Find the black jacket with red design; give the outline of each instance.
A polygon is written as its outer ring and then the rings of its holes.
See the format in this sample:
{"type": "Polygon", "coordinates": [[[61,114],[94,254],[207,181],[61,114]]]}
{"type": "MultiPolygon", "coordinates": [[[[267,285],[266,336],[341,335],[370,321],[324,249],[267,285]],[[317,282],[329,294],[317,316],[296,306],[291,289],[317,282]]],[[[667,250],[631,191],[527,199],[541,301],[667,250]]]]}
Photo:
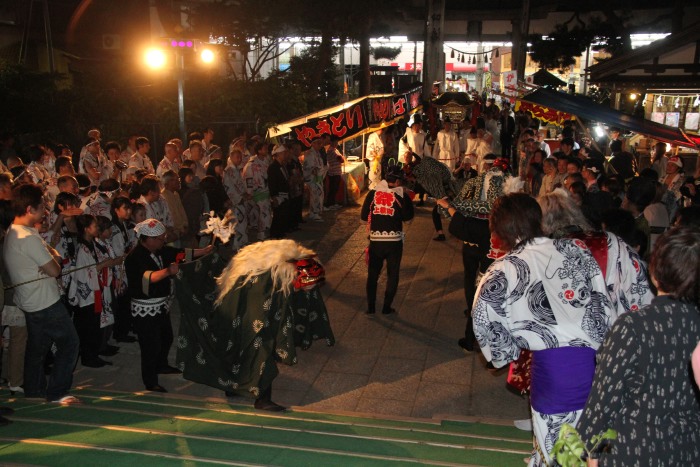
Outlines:
{"type": "Polygon", "coordinates": [[[371,190],[366,197],[361,212],[361,220],[369,222],[369,229],[370,241],[403,241],[403,223],[412,220],[414,216],[413,204],[405,188],[400,196],[396,191],[389,189],[384,181],[377,186],[377,190],[371,190]]]}

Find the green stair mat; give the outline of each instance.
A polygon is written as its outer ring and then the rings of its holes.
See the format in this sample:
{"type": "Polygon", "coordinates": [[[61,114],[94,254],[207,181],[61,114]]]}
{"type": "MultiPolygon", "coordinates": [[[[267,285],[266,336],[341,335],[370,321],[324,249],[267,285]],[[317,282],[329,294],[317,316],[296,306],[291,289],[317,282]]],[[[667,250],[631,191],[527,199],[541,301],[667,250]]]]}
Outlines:
{"type": "MultiPolygon", "coordinates": [[[[62,447],[70,458],[85,452],[113,465],[134,465],[128,460],[111,462],[112,453],[122,457],[146,456],[154,452],[172,456],[166,465],[184,465],[188,462],[228,463],[232,458],[235,466],[249,463],[271,465],[377,465],[422,463],[445,465],[521,466],[523,457],[529,456],[531,436],[512,427],[452,421],[438,422],[415,420],[398,420],[297,411],[280,414],[268,414],[255,411],[249,406],[139,393],[123,393],[82,388],[74,393],[85,401],[81,406],[63,407],[12,398],[3,403],[17,409],[11,432],[13,438],[28,438],[69,443],[90,443],[90,447],[62,447]]],[[[0,458],[20,463],[27,452],[36,451],[38,456],[47,449],[41,444],[0,444],[0,458]]],[[[148,457],[141,460],[152,464],[148,457]]]]}
{"type": "MultiPolygon", "coordinates": [[[[488,436],[475,433],[455,433],[440,431],[422,431],[404,428],[378,427],[367,425],[354,425],[335,422],[330,423],[304,420],[282,415],[274,417],[261,417],[224,410],[186,409],[170,406],[167,402],[142,408],[123,403],[123,399],[117,400],[97,400],[83,397],[85,404],[73,408],[75,418],[88,423],[97,416],[90,414],[80,414],[76,411],[97,410],[107,413],[99,419],[115,420],[104,423],[117,424],[123,423],[119,416],[130,414],[171,419],[197,421],[207,424],[224,424],[233,429],[244,430],[253,428],[268,430],[263,436],[274,436],[274,432],[295,432],[300,431],[319,436],[344,436],[362,439],[380,438],[386,441],[397,440],[411,441],[438,446],[451,446],[476,445],[483,447],[524,452],[531,446],[531,441],[488,436]]],[[[54,414],[62,408],[49,405],[26,406],[18,411],[22,416],[42,417],[44,413],[54,414]]],[[[484,427],[489,425],[477,424],[484,427]]]]}
{"type": "MultiPolygon", "coordinates": [[[[219,442],[263,443],[272,442],[286,446],[294,446],[303,449],[324,449],[370,455],[383,455],[402,457],[409,453],[409,457],[437,461],[460,462],[466,450],[475,453],[488,452],[513,453],[522,456],[528,452],[519,445],[514,449],[504,446],[485,446],[481,443],[459,444],[427,444],[423,441],[392,438],[381,434],[376,438],[351,434],[339,434],[290,430],[276,430],[255,426],[239,426],[231,421],[216,421],[206,418],[205,414],[195,420],[180,418],[165,418],[142,413],[130,413],[83,409],[75,407],[67,408],[56,407],[49,410],[38,411],[33,414],[22,412],[15,420],[26,418],[30,421],[29,426],[39,421],[43,422],[41,429],[49,430],[39,437],[50,436],[53,432],[52,423],[61,424],[66,422],[82,424],[89,427],[121,432],[119,427],[141,431],[146,434],[150,431],[201,437],[219,442]]],[[[30,430],[22,432],[23,436],[36,437],[30,430]]]]}
{"type": "MultiPolygon", "coordinates": [[[[472,465],[495,466],[519,465],[524,455],[475,450],[461,450],[439,459],[426,458],[420,446],[393,446],[389,443],[372,453],[363,452],[357,440],[337,440],[332,447],[312,446],[304,447],[296,446],[288,439],[281,437],[252,442],[232,438],[223,430],[217,434],[218,438],[208,437],[187,432],[187,427],[174,422],[173,432],[157,431],[147,427],[132,426],[126,427],[89,425],[76,422],[55,422],[15,419],[11,434],[18,439],[40,439],[52,444],[69,443],[83,443],[102,448],[160,453],[214,461],[234,460],[240,462],[287,466],[308,465],[310,461],[317,465],[386,465],[390,463],[416,463],[438,465],[462,465],[466,463],[472,465]]],[[[0,454],[4,460],[13,461],[1,447],[0,454]]]]}
{"type": "MultiPolygon", "coordinates": [[[[250,420],[266,418],[282,418],[286,420],[312,420],[330,424],[335,423],[355,426],[384,427],[399,430],[412,430],[423,433],[440,432],[487,437],[491,437],[501,440],[531,442],[531,434],[517,429],[513,426],[457,421],[446,421],[440,422],[425,420],[401,420],[330,414],[292,410],[288,411],[283,415],[272,415],[254,410],[251,406],[187,399],[179,399],[171,397],[154,396],[149,393],[119,393],[88,389],[80,391],[80,397],[98,397],[102,400],[115,400],[142,406],[147,403],[160,407],[168,406],[180,409],[186,409],[190,408],[212,410],[220,410],[228,414],[250,415],[250,420]]],[[[153,409],[154,412],[161,409],[153,409]]]]}
{"type": "MultiPolygon", "coordinates": [[[[103,448],[88,449],[78,446],[72,447],[53,444],[42,444],[15,442],[11,443],[5,438],[0,438],[0,459],[3,463],[8,462],[24,465],[60,467],[91,466],[127,466],[148,465],[148,467],[157,467],[221,465],[219,461],[206,462],[204,459],[186,460],[179,456],[170,455],[163,453],[129,452],[112,450],[108,451],[103,448]]],[[[223,464],[234,466],[261,465],[239,462],[232,460],[223,464]]]]}

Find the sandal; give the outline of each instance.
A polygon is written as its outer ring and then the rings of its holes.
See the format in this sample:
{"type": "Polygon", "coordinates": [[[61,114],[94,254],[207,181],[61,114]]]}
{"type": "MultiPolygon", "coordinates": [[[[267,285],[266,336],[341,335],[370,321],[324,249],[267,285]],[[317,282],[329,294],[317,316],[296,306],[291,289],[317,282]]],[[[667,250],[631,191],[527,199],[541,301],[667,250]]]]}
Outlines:
{"type": "Polygon", "coordinates": [[[82,402],[77,397],[70,395],[65,395],[59,399],[51,401],[51,403],[54,403],[67,406],[69,405],[73,405],[82,404],[82,402]]]}

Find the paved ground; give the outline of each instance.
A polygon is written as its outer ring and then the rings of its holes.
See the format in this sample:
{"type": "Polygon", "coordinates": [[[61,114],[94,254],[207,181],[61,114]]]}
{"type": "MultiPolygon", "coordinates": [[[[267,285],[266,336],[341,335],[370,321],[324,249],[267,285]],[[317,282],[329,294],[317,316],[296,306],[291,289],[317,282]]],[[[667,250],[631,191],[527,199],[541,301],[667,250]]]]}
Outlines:
{"type": "MultiPolygon", "coordinates": [[[[527,401],[505,389],[505,372],[495,373],[487,371],[481,354],[465,354],[455,343],[463,334],[465,324],[462,282],[461,244],[448,236],[448,242],[432,242],[431,203],[427,207],[417,208],[415,221],[408,226],[398,293],[394,303],[398,312],[395,316],[369,318],[364,314],[366,269],[362,256],[366,243],[366,226],[360,223],[358,206],[324,214],[325,223],[306,223],[294,238],[317,251],[326,265],[327,282],[323,290],[337,342],[332,349],[317,341],[308,351],[299,351],[299,364],[293,367],[280,367],[281,373],[273,385],[273,398],[281,404],[317,410],[342,411],[426,418],[458,418],[467,416],[508,419],[528,418],[527,401]]],[[[143,390],[140,375],[137,344],[122,344],[120,353],[112,359],[114,366],[101,369],[77,368],[74,384],[129,391],[143,390]]],[[[220,391],[184,380],[178,376],[161,376],[161,382],[170,392],[203,397],[221,397],[220,391]]],[[[176,309],[172,314],[176,334],[179,316],[176,309]]],[[[380,308],[384,282],[382,278],[378,295],[380,308]]]]}

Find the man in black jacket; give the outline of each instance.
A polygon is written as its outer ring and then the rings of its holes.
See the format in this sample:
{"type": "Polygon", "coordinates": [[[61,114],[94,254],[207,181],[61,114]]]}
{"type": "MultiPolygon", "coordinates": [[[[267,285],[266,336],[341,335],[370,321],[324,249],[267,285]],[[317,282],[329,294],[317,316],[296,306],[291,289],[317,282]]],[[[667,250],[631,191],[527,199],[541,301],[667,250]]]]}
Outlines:
{"type": "Polygon", "coordinates": [[[368,274],[366,287],[368,304],[367,314],[373,315],[375,311],[377,284],[382,267],[385,260],[387,264],[387,282],[382,310],[382,314],[390,314],[396,312],[391,306],[398,287],[400,266],[403,248],[403,223],[412,220],[414,216],[414,211],[410,196],[401,186],[404,179],[403,171],[397,166],[390,166],[383,179],[366,197],[361,212],[361,219],[368,222],[368,226],[370,241],[368,252],[369,257],[368,274]]]}
{"type": "Polygon", "coordinates": [[[501,151],[501,155],[510,159],[512,153],[513,135],[515,128],[515,119],[510,113],[510,105],[504,104],[499,120],[501,127],[500,135],[501,151]]]}
{"type": "Polygon", "coordinates": [[[289,181],[289,174],[287,170],[288,158],[288,149],[281,144],[274,147],[272,154],[273,160],[268,168],[268,184],[270,193],[272,209],[272,221],[270,229],[270,234],[271,238],[283,238],[287,232],[291,230],[290,216],[291,212],[289,194],[290,190],[289,181]]]}
{"type": "Polygon", "coordinates": [[[462,249],[464,272],[464,289],[466,304],[465,314],[467,318],[465,337],[459,339],[458,345],[466,351],[474,351],[476,339],[473,329],[473,322],[471,314],[477,284],[476,280],[479,274],[484,274],[494,260],[494,255],[489,226],[489,214],[496,199],[504,194],[506,182],[510,176],[510,169],[506,158],[498,158],[485,167],[485,172],[478,176],[467,181],[460,194],[452,204],[446,197],[437,201],[437,205],[446,210],[452,219],[449,228],[451,234],[463,242],[462,249]]]}

